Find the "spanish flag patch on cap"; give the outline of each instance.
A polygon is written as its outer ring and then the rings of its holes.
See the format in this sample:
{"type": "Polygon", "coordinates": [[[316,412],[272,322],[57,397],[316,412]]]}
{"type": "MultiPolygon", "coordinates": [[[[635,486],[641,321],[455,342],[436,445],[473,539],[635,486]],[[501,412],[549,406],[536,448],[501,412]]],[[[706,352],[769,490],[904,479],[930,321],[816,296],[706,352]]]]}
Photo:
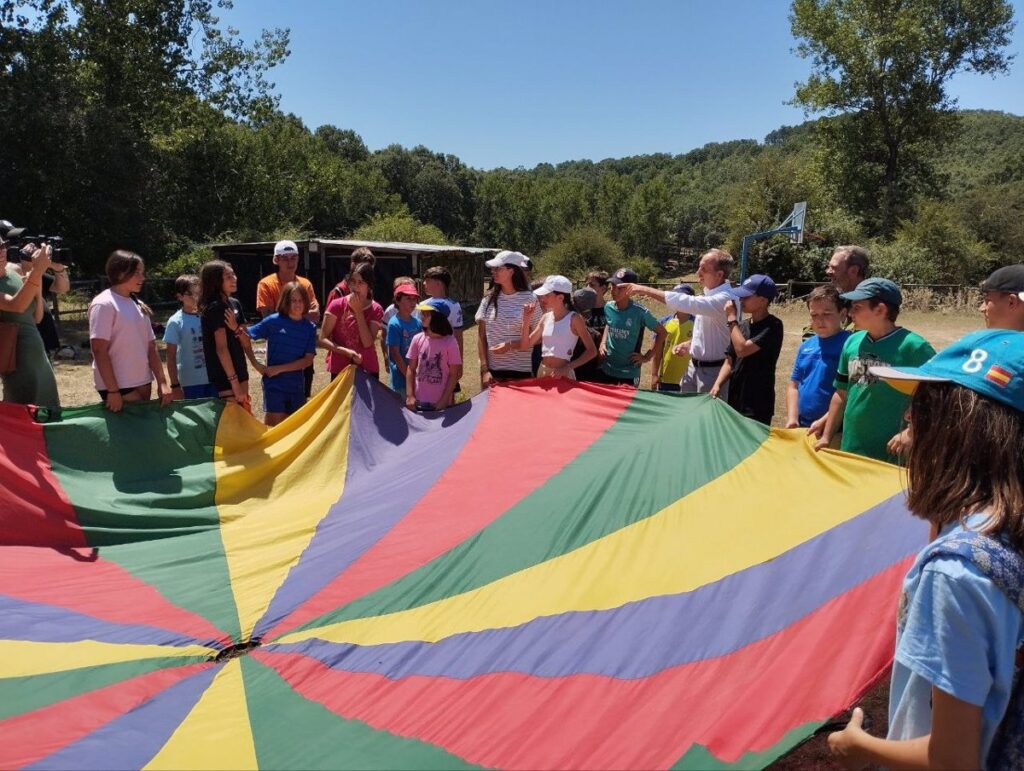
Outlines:
{"type": "Polygon", "coordinates": [[[985,375],[985,379],[1002,387],[1009,384],[1013,377],[1011,372],[997,365],[992,365],[985,375]]]}

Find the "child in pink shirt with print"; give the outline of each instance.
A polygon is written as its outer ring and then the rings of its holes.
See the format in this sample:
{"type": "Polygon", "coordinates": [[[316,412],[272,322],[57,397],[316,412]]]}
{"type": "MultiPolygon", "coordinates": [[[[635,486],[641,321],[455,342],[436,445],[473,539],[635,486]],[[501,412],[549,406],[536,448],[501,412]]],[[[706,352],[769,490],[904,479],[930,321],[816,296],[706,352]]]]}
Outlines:
{"type": "Polygon", "coordinates": [[[406,380],[406,403],[409,409],[417,411],[443,410],[452,404],[454,391],[462,373],[462,360],[449,318],[450,308],[443,300],[432,298],[416,306],[422,317],[423,330],[412,339],[408,352],[408,368],[406,380]]]}

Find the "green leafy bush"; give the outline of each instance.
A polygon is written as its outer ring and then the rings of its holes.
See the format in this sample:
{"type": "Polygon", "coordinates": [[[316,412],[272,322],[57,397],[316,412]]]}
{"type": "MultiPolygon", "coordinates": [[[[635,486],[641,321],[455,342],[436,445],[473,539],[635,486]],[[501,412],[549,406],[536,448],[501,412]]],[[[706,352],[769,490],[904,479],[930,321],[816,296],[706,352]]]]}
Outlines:
{"type": "Polygon", "coordinates": [[[375,215],[370,222],[355,229],[351,238],[358,240],[404,242],[408,243],[439,244],[447,243],[444,233],[434,225],[426,225],[416,220],[407,210],[395,213],[375,215]]]}
{"type": "Polygon", "coordinates": [[[569,230],[561,239],[543,252],[537,260],[535,275],[540,276],[554,274],[564,275],[575,283],[581,283],[586,273],[592,270],[603,270],[611,273],[626,263],[621,246],[596,227],[588,226],[579,226],[569,230]]]}

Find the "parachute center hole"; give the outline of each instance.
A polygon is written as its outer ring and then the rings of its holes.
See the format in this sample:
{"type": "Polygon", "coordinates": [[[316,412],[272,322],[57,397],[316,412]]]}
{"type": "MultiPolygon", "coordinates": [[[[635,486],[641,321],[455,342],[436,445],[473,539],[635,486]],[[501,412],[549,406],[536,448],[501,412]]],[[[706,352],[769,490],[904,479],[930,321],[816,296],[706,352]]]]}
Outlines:
{"type": "Polygon", "coordinates": [[[229,646],[220,651],[217,655],[211,658],[212,661],[218,662],[222,662],[231,660],[247,654],[250,651],[260,646],[261,642],[260,638],[251,638],[253,639],[229,646]]]}

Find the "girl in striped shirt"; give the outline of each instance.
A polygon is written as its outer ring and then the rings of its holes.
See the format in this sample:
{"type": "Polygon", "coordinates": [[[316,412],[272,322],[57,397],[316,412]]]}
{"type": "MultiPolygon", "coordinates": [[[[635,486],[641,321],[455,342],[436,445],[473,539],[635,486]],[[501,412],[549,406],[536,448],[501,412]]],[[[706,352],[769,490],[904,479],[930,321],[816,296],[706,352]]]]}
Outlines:
{"type": "Polygon", "coordinates": [[[496,382],[532,378],[531,352],[518,350],[524,322],[528,322],[531,329],[539,322],[541,314],[536,295],[531,291],[524,271],[526,256],[518,252],[504,251],[485,263],[491,270],[493,287],[483,299],[476,313],[481,357],[481,387],[485,388],[496,382]],[[524,319],[523,306],[529,303],[535,304],[531,314],[524,319]]]}

